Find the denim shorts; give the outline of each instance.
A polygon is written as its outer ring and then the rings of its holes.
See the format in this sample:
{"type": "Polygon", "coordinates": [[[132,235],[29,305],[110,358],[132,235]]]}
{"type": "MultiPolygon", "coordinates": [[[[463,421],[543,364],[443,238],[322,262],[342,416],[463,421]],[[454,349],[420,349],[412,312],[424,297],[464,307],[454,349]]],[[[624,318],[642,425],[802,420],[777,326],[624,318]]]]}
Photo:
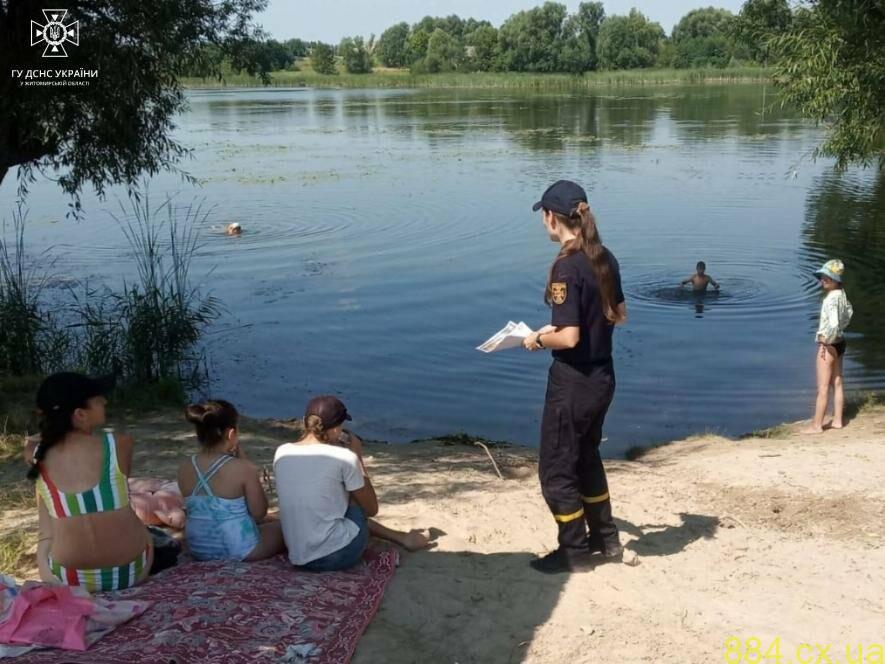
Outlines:
{"type": "Polygon", "coordinates": [[[344,515],[358,526],[359,531],[352,541],[337,551],[303,565],[302,569],[319,572],[326,571],[337,571],[351,568],[360,561],[368,543],[369,532],[367,519],[362,509],[356,505],[350,505],[344,515]]]}

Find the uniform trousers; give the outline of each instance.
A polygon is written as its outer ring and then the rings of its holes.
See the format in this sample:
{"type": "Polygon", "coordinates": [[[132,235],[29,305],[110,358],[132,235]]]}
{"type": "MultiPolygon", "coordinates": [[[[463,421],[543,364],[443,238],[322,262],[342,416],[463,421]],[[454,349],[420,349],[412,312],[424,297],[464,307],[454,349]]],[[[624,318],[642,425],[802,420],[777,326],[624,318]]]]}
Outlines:
{"type": "Polygon", "coordinates": [[[586,367],[576,367],[555,359],[548,373],[548,382],[541,428],[539,471],[542,493],[559,527],[559,547],[574,550],[587,550],[588,544],[617,545],[619,537],[613,518],[606,476],[599,451],[604,420],[615,392],[615,376],[612,362],[586,367]]]}

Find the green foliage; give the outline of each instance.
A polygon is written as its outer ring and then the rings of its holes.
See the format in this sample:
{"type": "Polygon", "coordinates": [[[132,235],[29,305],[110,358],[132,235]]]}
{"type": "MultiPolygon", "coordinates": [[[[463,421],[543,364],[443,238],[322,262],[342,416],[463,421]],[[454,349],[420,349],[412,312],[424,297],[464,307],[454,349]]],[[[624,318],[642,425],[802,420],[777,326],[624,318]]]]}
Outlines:
{"type": "Polygon", "coordinates": [[[26,216],[20,204],[13,213],[12,240],[8,240],[6,223],[3,224],[3,233],[0,237],[0,375],[22,376],[36,374],[56,368],[67,349],[65,341],[55,318],[47,307],[42,305],[41,298],[50,275],[43,267],[43,261],[49,260],[45,254],[29,261],[25,251],[25,226],[26,216]]]}
{"type": "Polygon", "coordinates": [[[490,25],[481,25],[466,36],[467,56],[470,70],[485,72],[497,70],[499,60],[498,37],[498,30],[490,25]]]}
{"type": "Polygon", "coordinates": [[[634,9],[628,15],[607,17],[602,23],[599,31],[597,53],[600,68],[609,69],[628,69],[650,67],[654,65],[657,59],[661,43],[666,35],[658,23],[650,21],[638,10],[634,9]]]}
{"type": "Polygon", "coordinates": [[[605,18],[604,5],[600,2],[582,2],[579,6],[575,18],[578,30],[578,37],[586,41],[589,57],[587,69],[594,70],[598,68],[597,48],[600,27],[605,18]]]}
{"type": "Polygon", "coordinates": [[[839,170],[853,162],[868,165],[875,161],[885,168],[885,8],[880,0],[811,0],[798,10],[788,30],[770,35],[768,43],[778,57],[775,78],[782,91],[784,102],[795,106],[804,115],[828,126],[827,137],[814,154],[834,157],[839,170]]]}
{"type": "Polygon", "coordinates": [[[677,52],[676,46],[672,40],[667,39],[660,43],[655,67],[666,68],[675,68],[675,63],[677,52]]]}
{"type": "MultiPolygon", "coordinates": [[[[47,302],[42,295],[49,276],[45,269],[46,254],[30,268],[25,268],[23,232],[24,216],[17,216],[14,251],[0,243],[0,363],[0,373],[19,377],[45,374],[62,369],[79,370],[97,374],[116,373],[124,386],[145,390],[145,385],[160,393],[198,387],[205,383],[205,360],[198,344],[210,325],[220,316],[220,305],[214,297],[204,295],[190,283],[190,266],[198,245],[197,226],[204,224],[207,216],[195,205],[176,209],[170,200],[153,209],[147,194],[123,211],[126,221],[118,221],[129,242],[137,279],[123,283],[121,290],[83,288],[82,295],[72,290],[72,303],[47,302]]],[[[0,405],[6,408],[5,397],[0,382],[0,405]]]]}
{"type": "Polygon", "coordinates": [[[119,409],[143,413],[147,411],[159,410],[173,406],[184,406],[188,401],[188,394],[183,383],[175,379],[169,378],[164,378],[151,383],[128,383],[116,388],[110,400],[110,405],[113,410],[119,409]]]}
{"type": "Polygon", "coordinates": [[[287,69],[293,64],[295,57],[291,50],[281,42],[272,39],[265,41],[256,41],[248,45],[244,57],[245,61],[249,63],[249,67],[255,70],[261,75],[268,75],[272,72],[287,69]]]}
{"type": "Polygon", "coordinates": [[[316,43],[311,50],[310,60],[313,70],[319,74],[326,75],[338,74],[335,60],[335,55],[334,48],[330,45],[322,43],[316,43]]]}
{"type": "Polygon", "coordinates": [[[344,63],[347,72],[353,74],[366,74],[372,72],[372,67],[371,56],[362,37],[355,37],[351,38],[343,38],[338,48],[338,52],[344,63]]]}
{"type": "Polygon", "coordinates": [[[14,456],[20,456],[22,447],[19,440],[13,440],[17,435],[36,431],[35,406],[35,395],[39,386],[43,379],[42,375],[13,376],[6,375],[0,378],[0,442],[10,443],[14,446],[12,450],[8,448],[0,449],[0,462],[8,457],[11,451],[14,456]]]}
{"type": "Polygon", "coordinates": [[[383,66],[388,67],[404,67],[409,64],[408,55],[409,25],[406,22],[401,22],[389,28],[382,33],[376,46],[376,52],[378,59],[383,66]]]}
{"type": "Polygon", "coordinates": [[[733,34],[738,43],[744,50],[749,58],[759,63],[768,63],[772,56],[769,45],[770,39],[773,35],[781,34],[789,28],[793,19],[793,14],[787,0],[746,0],[733,26],[733,34]]]}
{"type": "MultiPolygon", "coordinates": [[[[307,86],[318,88],[431,88],[500,89],[570,92],[595,89],[608,86],[630,86],[688,84],[711,84],[751,82],[766,83],[771,81],[769,70],[758,66],[732,67],[727,68],[671,69],[654,69],[587,72],[582,76],[561,73],[549,74],[536,74],[509,72],[474,72],[464,71],[441,74],[415,73],[407,69],[377,70],[367,75],[342,74],[334,77],[320,75],[308,69],[297,72],[276,72],[270,85],[282,87],[307,86]]],[[[226,77],[224,85],[239,86],[254,86],[260,84],[256,78],[243,75],[226,77]]],[[[211,87],[220,88],[221,84],[200,79],[190,79],[183,83],[195,89],[211,87]]]]}
{"type": "Polygon", "coordinates": [[[595,53],[591,50],[589,41],[582,35],[579,21],[576,16],[571,16],[566,19],[563,28],[563,38],[561,47],[558,54],[558,70],[575,74],[580,74],[595,67],[595,53]]]}
{"type": "Polygon", "coordinates": [[[297,38],[284,41],[284,45],[292,56],[295,59],[307,57],[310,55],[311,45],[307,42],[297,38]]]}
{"type": "Polygon", "coordinates": [[[679,68],[715,66],[724,67],[731,61],[734,50],[732,37],[736,17],[727,10],[710,7],[689,11],[673,29],[672,42],[675,48],[671,65],[679,68]]]}
{"type": "Polygon", "coordinates": [[[123,284],[122,292],[107,292],[103,301],[93,290],[77,301],[74,310],[86,335],[78,346],[82,350],[79,365],[94,373],[113,371],[124,378],[126,383],[141,385],[170,380],[191,387],[201,384],[204,364],[198,341],[220,314],[220,304],[213,296],[205,296],[191,284],[189,273],[193,257],[198,247],[197,227],[205,222],[208,216],[200,207],[192,205],[179,210],[170,199],[153,209],[148,196],[141,201],[133,203],[131,210],[123,209],[123,220],[117,219],[132,249],[137,275],[136,281],[123,284]]]}
{"type": "Polygon", "coordinates": [[[560,53],[563,43],[563,26],[567,13],[565,5],[547,1],[544,5],[516,13],[506,20],[499,30],[502,69],[509,71],[530,72],[560,72],[560,53]]]}
{"type": "Polygon", "coordinates": [[[28,48],[22,36],[29,33],[30,21],[41,14],[33,2],[0,2],[0,83],[0,183],[10,167],[19,166],[19,189],[23,196],[39,171],[53,172],[61,189],[72,197],[72,213],[80,212],[79,192],[88,184],[102,197],[109,185],[123,184],[132,192],[143,175],[172,169],[189,151],[171,135],[175,120],[186,104],[178,79],[195,68],[220,76],[217,60],[206,60],[206,44],[214,44],[237,66],[252,74],[261,74],[246,58],[250,47],[262,33],[251,23],[253,14],[264,9],[267,0],[150,0],[97,0],[69,5],[68,20],[77,20],[84,38],[71,51],[65,67],[100,71],[88,86],[62,91],[52,86],[24,86],[9,74],[11,70],[47,69],[40,48],[28,48]]]}
{"type": "MultiPolygon", "coordinates": [[[[419,63],[417,68],[426,70],[425,63],[420,62],[427,57],[430,38],[436,30],[440,30],[462,44],[466,29],[473,30],[483,24],[472,19],[466,22],[457,16],[453,15],[443,18],[425,17],[412,27],[408,40],[406,59],[411,64],[419,63]]],[[[434,57],[439,56],[438,52],[434,57]]]]}
{"type": "Polygon", "coordinates": [[[464,48],[458,39],[446,32],[441,28],[437,28],[431,35],[428,41],[427,50],[424,60],[424,70],[430,73],[437,73],[457,70],[464,60],[464,48]]]}
{"type": "Polygon", "coordinates": [[[684,16],[673,29],[672,38],[674,42],[678,43],[700,38],[729,34],[735,16],[728,10],[711,7],[692,10],[684,16]]]}
{"type": "MultiPolygon", "coordinates": [[[[720,67],[751,59],[751,48],[746,39],[757,39],[749,25],[782,25],[785,7],[787,20],[792,17],[786,0],[748,0],[740,21],[728,11],[711,7],[690,11],[675,28],[672,40],[667,40],[659,24],[650,22],[638,11],[606,21],[603,2],[581,2],[571,15],[564,4],[550,1],[540,6],[512,14],[498,30],[488,22],[451,16],[439,17],[426,16],[412,26],[402,21],[386,29],[375,45],[369,40],[365,50],[386,68],[410,68],[412,74],[463,72],[524,72],[581,74],[600,68],[600,53],[606,58],[605,67],[610,70],[653,66],[695,68],[720,67]],[[608,25],[600,43],[600,32],[604,23],[608,25]]],[[[366,72],[365,60],[349,38],[337,49],[350,73],[366,72]]],[[[283,44],[295,58],[308,47],[320,54],[325,48],[298,40],[290,40],[283,44]]],[[[334,53],[322,52],[323,62],[313,67],[315,71],[325,74],[335,73],[334,53]]]]}
{"type": "Polygon", "coordinates": [[[584,2],[579,5],[578,10],[575,14],[568,17],[563,24],[562,37],[559,53],[559,71],[577,74],[597,69],[598,63],[596,52],[597,48],[599,31],[605,16],[604,8],[601,2],[584,2]]]}
{"type": "MultiPolygon", "coordinates": [[[[35,556],[29,553],[33,548],[37,538],[35,533],[21,528],[4,534],[0,538],[0,569],[7,573],[20,578],[26,575],[35,564],[35,556]]],[[[22,500],[22,507],[33,504],[33,492],[23,492],[19,489],[15,495],[28,497],[27,503],[22,500]]]]}

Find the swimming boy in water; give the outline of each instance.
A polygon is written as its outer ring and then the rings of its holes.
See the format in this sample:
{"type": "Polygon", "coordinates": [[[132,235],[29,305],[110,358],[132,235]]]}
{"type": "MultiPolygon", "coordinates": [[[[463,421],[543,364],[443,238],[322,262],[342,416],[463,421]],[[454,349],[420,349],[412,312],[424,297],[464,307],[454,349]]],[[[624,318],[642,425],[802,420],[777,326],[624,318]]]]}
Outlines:
{"type": "Polygon", "coordinates": [[[705,273],[706,267],[705,263],[702,261],[698,261],[696,268],[696,273],[681,282],[681,287],[691,282],[694,292],[702,292],[707,290],[708,285],[712,284],[715,290],[719,291],[720,285],[713,278],[705,273]]]}

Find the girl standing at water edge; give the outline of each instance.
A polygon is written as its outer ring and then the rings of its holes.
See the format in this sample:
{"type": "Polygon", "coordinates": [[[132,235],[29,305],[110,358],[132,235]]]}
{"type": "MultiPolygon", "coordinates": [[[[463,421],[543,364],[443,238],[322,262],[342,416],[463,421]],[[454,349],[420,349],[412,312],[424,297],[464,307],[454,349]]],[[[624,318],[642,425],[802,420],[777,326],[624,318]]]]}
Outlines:
{"type": "Polygon", "coordinates": [[[333,396],[319,396],[310,401],[305,410],[304,421],[305,433],[300,441],[281,445],[276,451],[274,465],[283,531],[291,563],[313,571],[332,571],[350,568],[361,559],[370,535],[394,542],[411,551],[429,547],[429,539],[418,530],[403,532],[387,528],[367,517],[376,516],[379,503],[362,459],[362,440],[344,431],[341,426],[351,418],[342,402],[333,396]]]}
{"type": "Polygon", "coordinates": [[[279,521],[260,523],[267,513],[268,502],[255,465],[245,458],[238,436],[238,413],[233,405],[223,400],[211,400],[187,407],[185,416],[195,427],[202,450],[179,466],[178,483],[185,500],[187,542],[196,560],[238,560],[253,561],[271,557],[285,550],[279,521]]]}
{"type": "Polygon", "coordinates": [[[817,385],[817,394],[814,418],[804,433],[822,433],[824,417],[827,411],[830,385],[833,386],[834,415],[830,427],[837,429],[843,428],[844,393],[843,376],[843,358],[846,347],[844,332],[853,317],[853,309],[842,286],[842,278],[844,271],[844,265],[840,259],[829,260],[819,271],[815,272],[826,295],[822,303],[819,326],[816,336],[818,347],[816,363],[817,385]]]}
{"type": "Polygon", "coordinates": [[[40,417],[40,440],[29,442],[24,455],[31,466],[28,477],[36,482],[39,522],[37,559],[41,580],[86,588],[90,592],[121,590],[141,582],[149,575],[154,558],[152,538],[129,504],[127,480],[131,467],[134,441],[129,436],[113,434],[109,429],[97,436],[92,432],[106,423],[106,395],[111,389],[112,379],[96,379],[75,373],[57,373],[46,378],[38,389],[36,401],[40,417]]]}
{"type": "Polygon", "coordinates": [[[612,359],[612,339],[614,325],[626,322],[626,310],[617,260],[602,244],[584,190],[572,181],[558,181],[545,191],[533,211],[543,210],[543,223],[550,240],[560,244],[560,250],[551,268],[545,292],[545,302],[553,308],[551,324],[529,335],[523,343],[528,351],[548,349],[553,351],[541,428],[539,473],[543,495],[559,527],[558,549],[531,562],[532,568],[545,573],[566,572],[593,562],[592,553],[601,552],[605,560],[621,560],[623,553],[617,528],[613,520],[606,476],[599,452],[604,419],[615,393],[615,378],[612,359]]]}

